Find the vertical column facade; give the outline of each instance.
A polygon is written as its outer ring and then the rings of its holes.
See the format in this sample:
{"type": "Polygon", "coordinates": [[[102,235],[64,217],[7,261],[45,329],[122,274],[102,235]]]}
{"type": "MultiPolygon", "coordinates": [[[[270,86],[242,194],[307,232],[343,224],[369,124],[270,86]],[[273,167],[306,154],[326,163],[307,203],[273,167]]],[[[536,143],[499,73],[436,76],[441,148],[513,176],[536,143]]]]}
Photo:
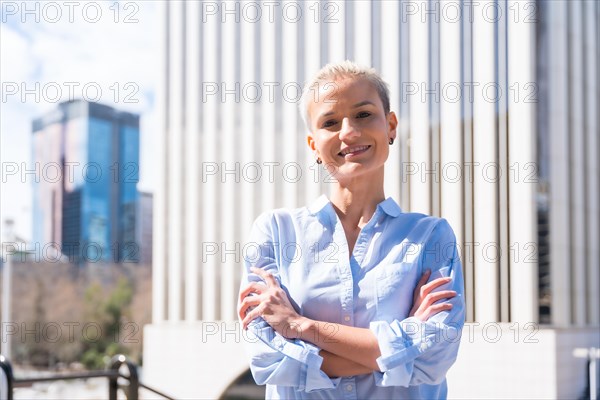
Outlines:
{"type": "Polygon", "coordinates": [[[468,319],[480,321],[538,321],[538,263],[534,256],[537,237],[536,198],[539,193],[535,171],[538,143],[547,141],[548,187],[549,204],[551,321],[559,325],[598,323],[599,164],[598,159],[598,4],[589,1],[549,2],[542,7],[535,1],[486,1],[467,5],[461,1],[328,2],[287,0],[278,4],[249,2],[161,2],[166,39],[162,45],[165,64],[158,105],[161,110],[160,164],[155,205],[153,321],[235,319],[235,298],[241,275],[241,255],[252,222],[264,209],[304,206],[328,190],[328,174],[306,147],[306,130],[297,111],[298,90],[324,63],[349,59],[377,67],[390,86],[392,108],[398,116],[397,140],[391,148],[386,170],[386,195],[396,197],[404,211],[431,213],[448,219],[456,234],[464,267],[468,319]],[[538,9],[536,16],[553,28],[543,33],[551,44],[546,60],[536,59],[536,21],[530,14],[538,9]],[[535,88],[543,82],[551,95],[537,103],[535,88]],[[539,62],[547,66],[548,77],[535,76],[539,62]],[[548,129],[542,132],[535,121],[546,118],[548,129]]]}

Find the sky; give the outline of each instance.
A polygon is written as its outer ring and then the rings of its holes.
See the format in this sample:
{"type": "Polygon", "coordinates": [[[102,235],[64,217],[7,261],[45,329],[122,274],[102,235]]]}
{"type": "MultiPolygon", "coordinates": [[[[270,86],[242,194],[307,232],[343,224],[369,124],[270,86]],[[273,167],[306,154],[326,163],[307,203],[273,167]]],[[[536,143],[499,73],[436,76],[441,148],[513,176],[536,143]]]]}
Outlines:
{"type": "Polygon", "coordinates": [[[31,212],[33,174],[21,176],[25,168],[33,169],[31,121],[56,108],[58,103],[72,99],[88,99],[141,115],[140,181],[137,188],[144,191],[152,191],[152,161],[157,134],[156,129],[155,94],[160,68],[160,26],[158,16],[158,5],[156,1],[103,0],[93,1],[2,1],[0,17],[0,79],[2,86],[0,104],[0,163],[2,167],[0,197],[0,221],[10,218],[14,220],[16,236],[31,240],[32,223],[31,212]]]}

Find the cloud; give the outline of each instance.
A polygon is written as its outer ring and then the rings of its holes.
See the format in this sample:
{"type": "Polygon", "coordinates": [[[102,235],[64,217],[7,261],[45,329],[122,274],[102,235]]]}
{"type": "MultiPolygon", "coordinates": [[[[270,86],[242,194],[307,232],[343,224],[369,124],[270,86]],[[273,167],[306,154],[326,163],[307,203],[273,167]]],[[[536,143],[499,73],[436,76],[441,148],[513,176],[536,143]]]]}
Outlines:
{"type": "MultiPolygon", "coordinates": [[[[155,87],[159,77],[159,53],[158,6],[156,1],[89,1],[76,3],[69,18],[68,2],[51,2],[61,7],[61,18],[56,20],[57,14],[51,9],[44,10],[45,2],[27,2],[30,10],[37,4],[39,15],[18,13],[4,16],[0,27],[0,78],[4,85],[16,85],[20,88],[15,95],[4,95],[0,108],[0,120],[1,160],[4,168],[9,162],[31,163],[31,121],[56,107],[58,102],[76,98],[94,99],[116,108],[141,114],[141,188],[151,191],[152,185],[148,177],[154,175],[151,164],[156,125],[154,99],[155,87]],[[101,16],[95,23],[94,9],[101,9],[101,16]],[[23,98],[22,88],[35,91],[23,98]]],[[[27,238],[31,237],[30,209],[32,184],[18,179],[9,179],[2,183],[0,218],[13,217],[15,221],[17,233],[27,238]]],[[[18,5],[25,3],[13,2],[18,5]]]]}
{"type": "Polygon", "coordinates": [[[5,24],[0,24],[0,63],[2,80],[9,80],[22,81],[30,79],[33,73],[34,68],[32,64],[28,62],[31,50],[27,38],[16,30],[5,24]]]}

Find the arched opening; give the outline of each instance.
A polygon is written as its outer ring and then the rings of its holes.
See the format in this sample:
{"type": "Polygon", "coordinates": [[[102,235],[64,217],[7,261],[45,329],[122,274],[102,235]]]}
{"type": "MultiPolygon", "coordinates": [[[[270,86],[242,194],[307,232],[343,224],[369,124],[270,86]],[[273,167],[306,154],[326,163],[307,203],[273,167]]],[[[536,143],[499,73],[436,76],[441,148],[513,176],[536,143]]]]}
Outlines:
{"type": "Polygon", "coordinates": [[[250,369],[248,369],[241,374],[228,386],[220,397],[220,400],[265,400],[265,385],[260,386],[256,384],[251,374],[250,369]]]}

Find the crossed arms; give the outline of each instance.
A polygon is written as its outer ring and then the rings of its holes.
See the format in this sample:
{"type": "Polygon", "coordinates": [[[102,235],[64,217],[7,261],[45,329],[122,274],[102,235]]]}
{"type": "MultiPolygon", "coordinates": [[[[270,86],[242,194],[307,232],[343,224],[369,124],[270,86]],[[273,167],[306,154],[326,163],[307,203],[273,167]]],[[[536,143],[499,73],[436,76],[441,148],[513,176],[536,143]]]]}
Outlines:
{"type": "MultiPolygon", "coordinates": [[[[330,377],[358,375],[380,370],[376,360],[381,356],[378,340],[374,333],[369,329],[313,320],[298,314],[294,309],[286,293],[272,274],[262,269],[253,267],[251,271],[261,277],[267,285],[251,282],[240,292],[238,314],[245,330],[253,319],[261,317],[278,333],[288,339],[299,339],[309,342],[322,349],[319,354],[323,357],[322,370],[330,377]]],[[[439,300],[455,297],[457,292],[450,290],[431,292],[436,288],[449,282],[450,278],[440,278],[426,283],[431,273],[428,269],[421,278],[414,292],[414,303],[410,315],[424,321],[441,311],[452,309],[452,303],[435,303],[439,300]]]]}

